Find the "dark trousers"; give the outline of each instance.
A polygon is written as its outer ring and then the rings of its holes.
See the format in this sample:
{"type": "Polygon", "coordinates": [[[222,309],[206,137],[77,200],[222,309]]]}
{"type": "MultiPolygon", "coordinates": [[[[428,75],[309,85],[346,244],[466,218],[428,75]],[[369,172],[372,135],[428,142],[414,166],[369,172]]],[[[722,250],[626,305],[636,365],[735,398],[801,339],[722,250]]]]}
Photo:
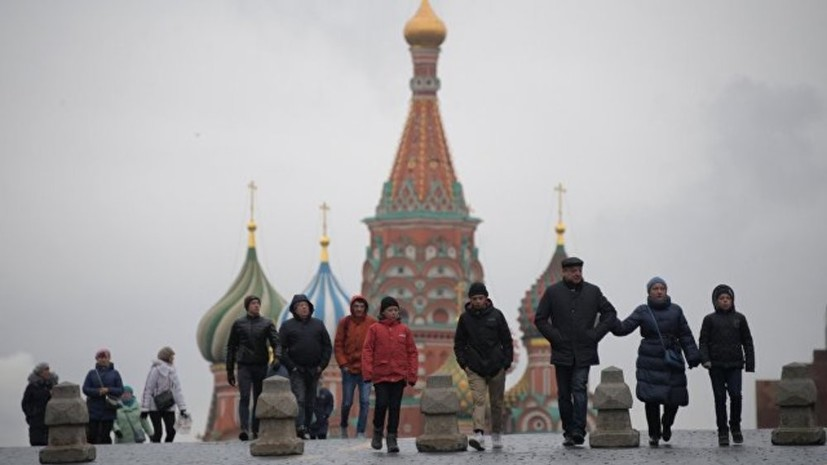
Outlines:
{"type": "Polygon", "coordinates": [[[87,427],[87,442],[90,444],[112,444],[111,432],[113,426],[114,420],[90,420],[87,427]]]}
{"type": "Polygon", "coordinates": [[[295,424],[297,430],[308,430],[313,421],[317,388],[319,375],[314,368],[299,368],[290,373],[290,380],[291,390],[296,398],[298,406],[298,413],[296,417],[295,424]]]}
{"type": "Polygon", "coordinates": [[[258,399],[263,387],[263,380],[266,378],[268,367],[265,363],[264,365],[238,365],[237,372],[238,383],[240,395],[238,409],[241,431],[250,431],[250,398],[252,389],[253,410],[252,431],[256,436],[259,429],[259,421],[255,416],[255,411],[258,399]]]}
{"type": "Polygon", "coordinates": [[[166,434],[164,442],[172,443],[177,432],[174,427],[175,423],[175,413],[173,409],[168,411],[150,411],[149,415],[153,428],[153,433],[150,437],[150,441],[154,443],[160,443],[162,432],[162,420],[164,426],[166,429],[166,434]]]}
{"type": "Polygon", "coordinates": [[[664,405],[662,418],[660,408],[662,404],[646,402],[645,405],[645,409],[650,438],[660,438],[662,435],[662,425],[665,427],[671,427],[674,423],[679,406],[675,405],[664,405]]]}
{"type": "Polygon", "coordinates": [[[735,431],[740,431],[742,404],[742,373],[740,368],[715,368],[714,366],[709,369],[709,373],[712,385],[714,397],[717,427],[719,433],[726,433],[731,429],[735,431]],[[726,397],[728,393],[730,401],[730,410],[729,423],[727,420],[726,397]]]}
{"type": "Polygon", "coordinates": [[[40,425],[36,426],[29,426],[29,441],[31,446],[46,446],[48,443],[48,427],[44,425],[40,425]]]}
{"type": "Polygon", "coordinates": [[[398,428],[400,417],[401,403],[405,384],[405,380],[395,382],[383,382],[374,384],[375,396],[374,421],[374,434],[377,432],[383,432],[385,428],[385,418],[387,413],[387,435],[396,435],[398,432],[398,428]]]}
{"type": "Polygon", "coordinates": [[[588,394],[587,389],[590,366],[579,367],[555,365],[555,369],[558,392],[558,405],[565,435],[579,434],[585,436],[588,394]]]}

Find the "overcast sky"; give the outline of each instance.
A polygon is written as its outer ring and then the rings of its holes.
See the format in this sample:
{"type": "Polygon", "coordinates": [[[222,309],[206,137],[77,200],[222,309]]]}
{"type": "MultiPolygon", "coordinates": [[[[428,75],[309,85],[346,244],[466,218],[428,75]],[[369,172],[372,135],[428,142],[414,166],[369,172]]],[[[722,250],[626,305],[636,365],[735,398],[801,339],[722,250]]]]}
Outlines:
{"type": "MultiPolygon", "coordinates": [[[[194,332],[202,315],[224,294],[243,263],[249,205],[247,182],[256,180],[259,257],[272,284],[285,298],[303,290],[319,264],[320,203],[330,203],[331,266],[349,293],[359,292],[368,230],[360,220],[373,215],[396,152],[409,102],[410,55],[401,31],[418,6],[419,0],[185,1],[73,1],[7,0],[0,2],[0,220],[0,445],[26,445],[27,433],[19,402],[32,366],[47,360],[63,380],[81,383],[98,347],[109,347],[125,382],[140,391],[157,349],[171,344],[194,419],[193,432],[203,432],[213,383],[208,365],[198,353],[194,332]]],[[[623,318],[645,299],[645,282],[654,275],[665,277],[674,302],[682,305],[696,337],[716,283],[733,285],[738,309],[747,315],[757,344],[757,374],[745,376],[745,428],[755,427],[754,379],[777,378],[786,362],[811,360],[813,349],[825,347],[827,291],[827,3],[820,1],[561,1],[432,0],[432,6],[449,28],[439,64],[441,110],[456,170],[474,214],[483,220],[475,234],[491,297],[509,316],[515,332],[518,303],[549,261],[555,245],[556,198],[552,187],[561,181],[569,191],[564,201],[567,252],[585,260],[584,277],[600,286],[623,318]]],[[[689,407],[679,411],[676,428],[715,428],[712,396],[706,371],[691,371],[689,407]]],[[[634,363],[639,335],[606,338],[601,345],[602,366],[622,367],[634,389],[634,363]]],[[[634,427],[646,429],[642,404],[635,402],[634,427]]]]}

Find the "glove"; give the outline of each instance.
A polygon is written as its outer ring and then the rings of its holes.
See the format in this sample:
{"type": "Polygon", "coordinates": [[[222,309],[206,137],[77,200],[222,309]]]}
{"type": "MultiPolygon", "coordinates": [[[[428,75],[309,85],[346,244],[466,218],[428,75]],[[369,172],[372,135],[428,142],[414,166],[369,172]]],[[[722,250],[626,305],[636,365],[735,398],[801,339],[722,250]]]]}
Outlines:
{"type": "Polygon", "coordinates": [[[711,362],[707,361],[702,364],[703,367],[707,369],[710,369],[712,365],[711,362]]]}
{"type": "Polygon", "coordinates": [[[123,438],[123,433],[119,430],[115,430],[117,431],[114,431],[115,436],[119,439],[123,438]]]}
{"type": "Polygon", "coordinates": [[[231,372],[228,372],[227,375],[227,380],[230,385],[234,387],[236,386],[236,381],[235,374],[231,372]]]}
{"type": "Polygon", "coordinates": [[[412,387],[416,384],[416,381],[408,381],[408,385],[412,387]]]}
{"type": "Polygon", "coordinates": [[[142,419],[146,419],[148,416],[148,412],[146,411],[142,411],[140,414],[140,418],[142,419]]]}
{"type": "Polygon", "coordinates": [[[180,413],[181,417],[189,420],[190,416],[186,410],[181,410],[180,413]]]}

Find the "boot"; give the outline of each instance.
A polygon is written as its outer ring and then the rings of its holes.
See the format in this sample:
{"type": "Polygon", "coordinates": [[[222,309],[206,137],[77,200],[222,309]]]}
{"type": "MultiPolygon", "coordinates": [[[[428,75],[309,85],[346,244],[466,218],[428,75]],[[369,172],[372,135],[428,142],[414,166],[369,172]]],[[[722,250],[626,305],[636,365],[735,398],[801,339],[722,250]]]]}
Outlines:
{"type": "Polygon", "coordinates": [[[372,438],[371,443],[371,447],[376,450],[381,450],[382,446],[383,434],[382,430],[380,430],[374,429],[373,437],[372,438]]]}
{"type": "Polygon", "coordinates": [[[400,450],[397,443],[397,435],[395,434],[391,434],[389,433],[387,437],[387,452],[390,453],[398,453],[400,450]]]}

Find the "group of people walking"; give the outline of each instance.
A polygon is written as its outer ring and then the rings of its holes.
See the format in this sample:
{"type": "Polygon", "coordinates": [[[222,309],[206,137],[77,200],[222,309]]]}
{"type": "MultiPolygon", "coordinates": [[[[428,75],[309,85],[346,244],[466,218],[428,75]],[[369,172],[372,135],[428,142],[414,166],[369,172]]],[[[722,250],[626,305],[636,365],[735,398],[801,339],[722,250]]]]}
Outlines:
{"type": "Polygon", "coordinates": [[[729,446],[730,434],[734,443],[744,442],[741,428],[742,370],[753,372],[756,366],[753,341],[745,315],[735,310],[733,288],[723,284],[715,287],[712,294],[713,312],[703,319],[698,346],[681,307],[671,301],[666,281],[656,276],[646,284],[647,300],[622,321],[617,318],[615,309],[597,286],[584,281],[582,275],[583,261],[574,256],[562,261],[562,280],[546,289],[535,314],[535,325],[550,343],[552,350],[551,362],[555,367],[558,390],[558,401],[564,434],[564,446],[583,445],[586,433],[587,387],[590,366],[599,364],[597,344],[609,331],[617,336],[627,335],[639,329],[641,337],[636,364],[636,396],[645,406],[650,446],[656,447],[661,440],[668,443],[672,436],[672,429],[679,407],[689,405],[685,368],[701,365],[708,369],[714,396],[719,446],[729,446]],[[727,410],[727,394],[730,401],[729,416],[727,410]]]}
{"type": "MultiPolygon", "coordinates": [[[[131,386],[124,385],[120,373],[115,369],[110,350],[103,348],[95,353],[95,366],[87,373],[81,389],[86,398],[89,420],[86,430],[87,442],[91,444],[112,444],[115,435],[114,443],[129,443],[144,442],[148,439],[152,442],[160,442],[165,429],[165,442],[172,442],[176,433],[175,409],[176,405],[183,419],[189,419],[180,381],[173,364],[175,352],[169,347],[163,347],[151,365],[144,387],[143,395],[139,403],[131,386]],[[156,401],[165,398],[165,405],[157,405],[156,401]]],[[[43,446],[48,444],[48,428],[45,424],[46,405],[51,398],[51,391],[58,381],[58,376],[51,371],[48,363],[40,363],[32,370],[22,401],[22,408],[29,426],[29,441],[31,446],[43,446]]]]}

